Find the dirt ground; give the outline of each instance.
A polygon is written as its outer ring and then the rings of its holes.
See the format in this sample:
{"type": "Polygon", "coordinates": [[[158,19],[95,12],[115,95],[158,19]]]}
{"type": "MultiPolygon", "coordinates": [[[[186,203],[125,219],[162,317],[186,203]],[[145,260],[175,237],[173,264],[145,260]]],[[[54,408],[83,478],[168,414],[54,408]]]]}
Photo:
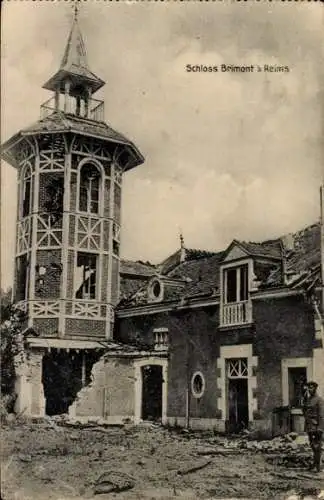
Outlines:
{"type": "Polygon", "coordinates": [[[210,432],[196,433],[167,429],[154,425],[111,427],[90,426],[83,428],[62,426],[50,420],[35,423],[13,422],[2,426],[2,500],[60,500],[85,499],[107,500],[111,499],[128,500],[154,499],[165,500],[179,498],[190,500],[199,499],[230,499],[241,498],[253,499],[324,498],[324,475],[306,472],[305,464],[309,459],[311,451],[306,449],[304,461],[297,460],[296,449],[293,460],[279,460],[282,454],[252,449],[249,445],[237,446],[237,439],[230,440],[210,432]],[[98,478],[104,473],[113,473],[125,474],[124,483],[133,486],[126,491],[95,494],[98,478]]]}

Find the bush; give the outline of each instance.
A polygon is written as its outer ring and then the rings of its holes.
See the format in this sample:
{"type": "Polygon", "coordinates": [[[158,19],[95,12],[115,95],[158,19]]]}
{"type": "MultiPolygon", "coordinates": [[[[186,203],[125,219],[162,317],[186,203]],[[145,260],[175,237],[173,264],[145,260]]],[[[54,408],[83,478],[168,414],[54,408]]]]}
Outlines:
{"type": "Polygon", "coordinates": [[[13,413],[14,408],[15,396],[6,394],[1,394],[0,399],[0,418],[1,422],[7,421],[7,417],[9,413],[13,413]]]}

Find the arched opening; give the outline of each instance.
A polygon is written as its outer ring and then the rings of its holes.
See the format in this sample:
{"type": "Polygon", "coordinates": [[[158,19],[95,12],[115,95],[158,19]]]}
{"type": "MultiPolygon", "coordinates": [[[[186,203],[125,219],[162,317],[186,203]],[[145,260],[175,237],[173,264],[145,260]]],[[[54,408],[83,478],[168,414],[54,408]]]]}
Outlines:
{"type": "Polygon", "coordinates": [[[142,420],[158,421],[162,421],[162,394],[163,374],[161,365],[146,365],[141,367],[142,383],[142,420]]]}
{"type": "Polygon", "coordinates": [[[79,199],[79,211],[84,212],[95,214],[99,214],[100,196],[100,186],[101,174],[99,168],[95,165],[91,163],[86,163],[81,166],[80,171],[79,199]]]}

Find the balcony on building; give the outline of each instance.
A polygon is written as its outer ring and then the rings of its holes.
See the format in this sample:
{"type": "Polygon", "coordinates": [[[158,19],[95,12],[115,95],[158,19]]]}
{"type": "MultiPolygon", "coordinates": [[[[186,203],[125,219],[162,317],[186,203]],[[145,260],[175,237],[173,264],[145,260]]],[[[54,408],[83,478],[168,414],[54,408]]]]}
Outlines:
{"type": "Polygon", "coordinates": [[[41,120],[45,119],[55,113],[59,112],[76,116],[77,117],[100,122],[104,121],[104,101],[92,98],[86,99],[86,100],[76,97],[68,95],[68,96],[57,95],[52,97],[42,104],[40,108],[40,116],[41,120]]]}
{"type": "Polygon", "coordinates": [[[221,326],[234,326],[248,324],[252,322],[252,305],[249,300],[245,300],[240,302],[227,304],[223,304],[221,308],[221,326]]]}

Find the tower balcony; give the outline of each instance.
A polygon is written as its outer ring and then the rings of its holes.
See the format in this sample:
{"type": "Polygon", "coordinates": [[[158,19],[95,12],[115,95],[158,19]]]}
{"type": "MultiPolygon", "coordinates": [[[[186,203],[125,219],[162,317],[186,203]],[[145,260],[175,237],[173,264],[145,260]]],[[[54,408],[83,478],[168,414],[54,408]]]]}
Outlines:
{"type": "Polygon", "coordinates": [[[64,96],[66,99],[60,99],[61,96],[53,96],[40,106],[40,115],[41,121],[56,112],[62,112],[66,114],[70,114],[78,117],[100,122],[104,121],[104,101],[96,99],[90,98],[85,101],[83,100],[79,100],[71,96],[64,96]]]}

